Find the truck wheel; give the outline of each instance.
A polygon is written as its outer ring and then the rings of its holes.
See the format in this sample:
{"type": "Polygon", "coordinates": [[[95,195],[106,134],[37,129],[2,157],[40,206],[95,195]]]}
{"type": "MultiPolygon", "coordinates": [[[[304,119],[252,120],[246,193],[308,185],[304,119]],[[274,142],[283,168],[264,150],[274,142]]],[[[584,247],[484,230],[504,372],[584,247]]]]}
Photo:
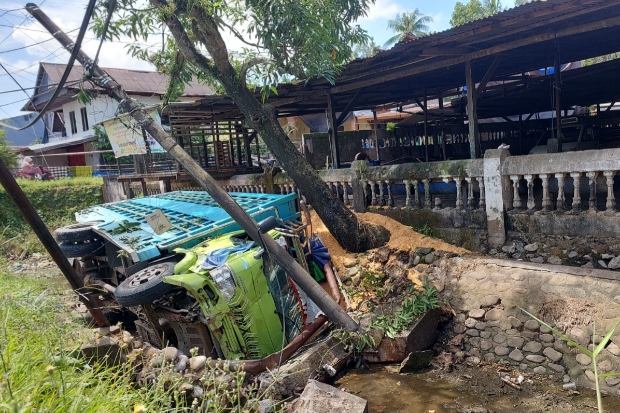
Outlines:
{"type": "Polygon", "coordinates": [[[115,291],[115,296],[117,301],[121,306],[128,307],[137,306],[149,303],[171,291],[175,286],[164,282],[163,277],[173,274],[175,262],[163,262],[148,267],[134,274],[119,284],[115,291]]]}
{"type": "Polygon", "coordinates": [[[54,232],[55,237],[58,242],[75,242],[91,240],[101,237],[93,231],[92,227],[103,222],[104,221],[95,221],[93,222],[86,222],[73,224],[56,229],[54,232]]]}
{"type": "Polygon", "coordinates": [[[105,247],[103,243],[99,240],[89,240],[91,241],[86,241],[74,243],[60,243],[59,246],[64,255],[68,258],[74,258],[87,256],[92,255],[105,255],[105,247]]]}

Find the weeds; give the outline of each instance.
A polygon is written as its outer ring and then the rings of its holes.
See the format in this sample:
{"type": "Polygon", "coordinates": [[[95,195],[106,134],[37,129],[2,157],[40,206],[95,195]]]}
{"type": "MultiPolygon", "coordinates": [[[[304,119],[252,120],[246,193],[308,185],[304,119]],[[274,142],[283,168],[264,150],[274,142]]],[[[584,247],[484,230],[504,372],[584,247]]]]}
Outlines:
{"type": "Polygon", "coordinates": [[[434,230],[427,222],[421,227],[417,228],[413,227],[413,230],[421,234],[426,236],[433,237],[436,235],[434,230]]]}
{"type": "Polygon", "coordinates": [[[422,314],[428,311],[439,307],[439,297],[436,289],[426,283],[421,290],[417,290],[412,284],[412,291],[409,296],[405,298],[401,307],[392,314],[382,315],[378,315],[376,320],[370,327],[383,329],[385,336],[389,338],[393,338],[402,331],[409,327],[416,318],[422,314]]]}
{"type": "MultiPolygon", "coordinates": [[[[599,413],[604,413],[602,402],[601,392],[599,383],[599,379],[614,376],[620,376],[620,372],[612,373],[598,374],[597,358],[610,340],[614,333],[620,321],[616,322],[610,330],[605,335],[592,351],[582,346],[535,316],[523,309],[520,309],[526,314],[541,324],[545,326],[570,345],[573,346],[581,352],[591,358],[592,362],[593,371],[595,379],[595,385],[597,400],[597,405],[599,413]]],[[[594,338],[596,333],[593,327],[593,338],[592,342],[595,343],[594,338]]]]}

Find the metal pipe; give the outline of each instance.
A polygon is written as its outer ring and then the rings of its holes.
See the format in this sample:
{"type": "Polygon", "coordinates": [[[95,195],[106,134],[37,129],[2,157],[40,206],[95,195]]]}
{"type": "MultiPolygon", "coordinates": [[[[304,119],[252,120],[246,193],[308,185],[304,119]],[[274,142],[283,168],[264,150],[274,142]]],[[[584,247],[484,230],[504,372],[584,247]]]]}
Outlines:
{"type": "Polygon", "coordinates": [[[105,327],[110,325],[108,320],[100,309],[93,305],[85,291],[85,287],[83,282],[66,258],[58,245],[46,226],[21,189],[2,160],[0,158],[0,182],[4,188],[6,193],[13,202],[33,231],[35,233],[80,299],[90,312],[97,324],[101,327],[105,327]]]}

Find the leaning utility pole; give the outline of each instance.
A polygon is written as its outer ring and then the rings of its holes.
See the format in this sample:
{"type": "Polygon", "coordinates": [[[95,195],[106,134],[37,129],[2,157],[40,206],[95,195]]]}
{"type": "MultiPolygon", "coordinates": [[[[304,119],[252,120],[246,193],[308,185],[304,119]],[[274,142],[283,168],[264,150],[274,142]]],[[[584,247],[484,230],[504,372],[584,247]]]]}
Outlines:
{"type": "Polygon", "coordinates": [[[6,192],[46,249],[80,299],[90,312],[98,326],[102,327],[106,327],[110,325],[102,310],[95,305],[91,300],[92,297],[86,289],[82,280],[68,261],[53,237],[28,199],[2,160],[0,158],[0,183],[6,192]]]}
{"type": "MultiPolygon", "coordinates": [[[[77,55],[77,59],[91,76],[91,80],[98,86],[105,89],[110,97],[118,101],[123,110],[128,113],[181,165],[187,170],[190,174],[237,223],[245,230],[250,237],[266,251],[335,324],[339,325],[350,331],[357,331],[359,326],[278,243],[269,236],[263,237],[257,224],[203,168],[182,148],[168,134],[161,126],[144,111],[136,100],[130,97],[118,83],[87,56],[81,49],[77,55]]],[[[75,43],[33,3],[27,3],[26,10],[70,52],[75,43]]]]}

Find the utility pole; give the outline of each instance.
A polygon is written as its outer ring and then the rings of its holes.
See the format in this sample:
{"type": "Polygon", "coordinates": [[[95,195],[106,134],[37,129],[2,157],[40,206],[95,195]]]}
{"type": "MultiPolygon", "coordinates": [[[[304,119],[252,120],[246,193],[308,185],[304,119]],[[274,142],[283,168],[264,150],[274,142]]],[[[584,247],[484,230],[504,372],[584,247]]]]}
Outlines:
{"type": "MultiPolygon", "coordinates": [[[[257,224],[203,168],[186,152],[169,135],[162,127],[143,110],[138,101],[130,97],[120,85],[85,54],[81,49],[77,55],[77,59],[86,70],[90,72],[95,83],[106,90],[109,96],[119,102],[122,109],[129,114],[181,165],[246,232],[250,237],[266,251],[334,323],[350,331],[357,331],[361,328],[308,273],[270,236],[263,237],[257,224]]],[[[32,3],[27,3],[26,10],[70,52],[74,42],[36,5],[32,3]]]]}
{"type": "Polygon", "coordinates": [[[82,280],[68,261],[53,237],[28,199],[2,160],[0,158],[0,183],[4,188],[6,192],[46,249],[78,296],[80,300],[87,308],[90,312],[98,326],[102,327],[106,327],[110,325],[106,317],[96,304],[89,299],[89,295],[82,280]]]}

